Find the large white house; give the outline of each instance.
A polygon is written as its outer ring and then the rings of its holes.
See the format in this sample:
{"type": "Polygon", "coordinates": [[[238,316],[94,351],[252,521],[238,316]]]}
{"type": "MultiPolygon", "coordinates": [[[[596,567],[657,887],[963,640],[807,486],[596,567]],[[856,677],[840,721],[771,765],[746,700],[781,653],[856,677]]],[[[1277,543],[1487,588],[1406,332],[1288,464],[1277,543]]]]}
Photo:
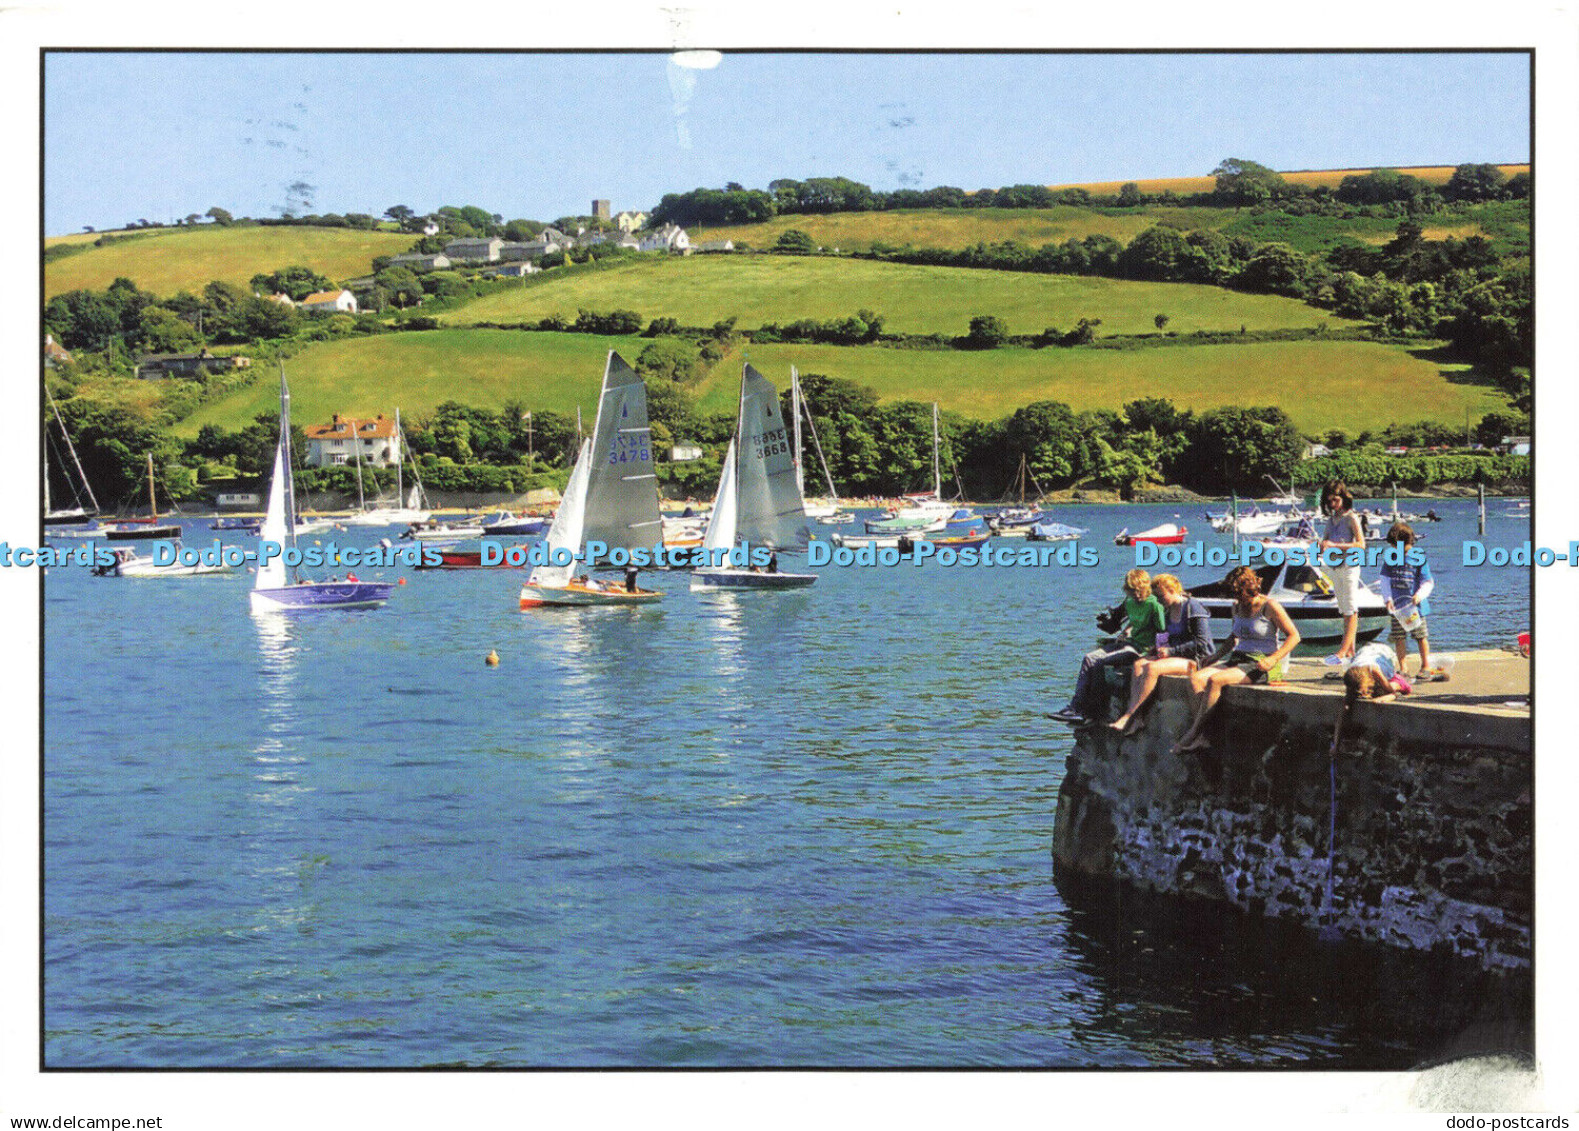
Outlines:
{"type": "Polygon", "coordinates": [[[298,304],[301,310],[356,313],[358,309],[355,297],[349,290],[341,289],[340,290],[320,292],[309,295],[298,304]]]}
{"type": "Polygon", "coordinates": [[[307,444],[306,465],[313,467],[344,466],[356,462],[359,447],[361,463],[373,466],[391,466],[399,460],[403,439],[395,421],[380,414],[372,419],[355,420],[335,413],[330,424],[306,426],[303,431],[307,444]]]}
{"type": "Polygon", "coordinates": [[[688,252],[690,248],[689,236],[683,229],[673,224],[666,224],[661,227],[645,234],[640,239],[640,247],[642,251],[664,251],[680,253],[688,252]]]}

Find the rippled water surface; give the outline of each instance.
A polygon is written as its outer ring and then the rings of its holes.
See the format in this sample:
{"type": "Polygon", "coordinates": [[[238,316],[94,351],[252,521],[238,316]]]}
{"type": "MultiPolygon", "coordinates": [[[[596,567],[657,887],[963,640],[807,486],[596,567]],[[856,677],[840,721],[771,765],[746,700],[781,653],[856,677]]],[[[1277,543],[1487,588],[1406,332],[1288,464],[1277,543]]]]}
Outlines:
{"type": "MultiPolygon", "coordinates": [[[[1052,881],[1049,845],[1069,734],[1041,715],[1062,703],[1099,606],[1113,601],[1130,553],[1111,546],[1113,532],[1172,519],[1181,507],[1068,508],[1104,554],[1100,569],[824,569],[814,589],[789,594],[691,596],[682,575],[643,574],[667,598],[646,610],[517,611],[518,571],[412,572],[384,610],[256,619],[247,613],[247,575],[168,582],[92,578],[81,568],[51,571],[45,596],[45,1057],[49,1066],[798,1065],[1245,1066],[1263,1064],[1398,1067],[1418,1059],[1424,1037],[1265,946],[1247,948],[1233,929],[1168,931],[1069,906],[1052,881]]],[[[1427,528],[1439,583],[1432,644],[1442,651],[1502,644],[1528,623],[1526,575],[1457,567],[1458,539],[1475,534],[1471,505],[1434,503],[1450,520],[1427,528]]],[[[1496,502],[1488,540],[1510,544],[1528,535],[1496,502]]],[[[371,544],[377,531],[333,535],[344,543],[371,544]]],[[[1217,544],[1196,512],[1181,517],[1217,544]]],[[[1187,584],[1223,572],[1181,570],[1187,584]]],[[[194,522],[188,544],[213,537],[194,522]]]]}

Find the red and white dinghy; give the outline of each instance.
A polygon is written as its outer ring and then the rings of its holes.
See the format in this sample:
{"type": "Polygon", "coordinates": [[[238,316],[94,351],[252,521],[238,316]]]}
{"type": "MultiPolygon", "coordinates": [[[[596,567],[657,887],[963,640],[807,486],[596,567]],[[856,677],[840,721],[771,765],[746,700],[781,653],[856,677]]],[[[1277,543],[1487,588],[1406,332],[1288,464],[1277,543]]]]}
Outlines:
{"type": "Polygon", "coordinates": [[[1131,535],[1125,527],[1115,538],[1115,545],[1129,546],[1141,543],[1150,543],[1158,545],[1182,544],[1188,532],[1187,527],[1174,523],[1165,523],[1141,532],[1131,535]]]}

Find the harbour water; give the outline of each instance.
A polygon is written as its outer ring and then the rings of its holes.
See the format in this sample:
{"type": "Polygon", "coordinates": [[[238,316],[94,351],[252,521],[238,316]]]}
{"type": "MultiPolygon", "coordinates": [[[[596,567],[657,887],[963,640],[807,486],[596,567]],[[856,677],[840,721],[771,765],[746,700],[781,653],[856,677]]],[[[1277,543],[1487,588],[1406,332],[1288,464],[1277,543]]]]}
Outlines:
{"type": "MultiPolygon", "coordinates": [[[[763,595],[689,594],[683,574],[642,576],[668,595],[654,608],[518,612],[519,570],[357,572],[406,580],[386,609],[282,618],[247,614],[248,574],[175,581],[100,579],[77,567],[50,571],[44,597],[44,1062],[50,1067],[788,1066],[1409,1067],[1438,1050],[1405,1008],[1382,1014],[1342,969],[1246,940],[1237,923],[1180,930],[1114,921],[1067,902],[1052,880],[1049,844],[1069,733],[1049,720],[1134,555],[1111,544],[1114,533],[1176,518],[1218,546],[1200,513],[1175,506],[1063,508],[1102,555],[1099,568],[825,568],[812,590],[763,595]]],[[[1528,571],[1458,566],[1460,540],[1476,537],[1473,503],[1433,501],[1445,521],[1421,527],[1438,582],[1430,628],[1436,652],[1502,645],[1530,626],[1528,571]]],[[[1510,547],[1529,537],[1529,521],[1492,499],[1485,542],[1510,547]]],[[[320,535],[363,546],[393,530],[320,535]]],[[[188,523],[188,545],[211,540],[206,524],[188,523]]],[[[1179,569],[1187,585],[1223,572],[1179,569]]]]}

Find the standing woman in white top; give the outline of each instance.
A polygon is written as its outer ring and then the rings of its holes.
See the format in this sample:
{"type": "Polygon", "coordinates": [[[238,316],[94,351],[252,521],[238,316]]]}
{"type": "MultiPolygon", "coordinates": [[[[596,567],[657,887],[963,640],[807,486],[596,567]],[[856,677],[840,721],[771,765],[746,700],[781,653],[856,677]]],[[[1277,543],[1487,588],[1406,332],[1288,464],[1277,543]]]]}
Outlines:
{"type": "Polygon", "coordinates": [[[1325,565],[1326,550],[1340,550],[1346,558],[1352,550],[1364,551],[1365,543],[1363,527],[1353,508],[1353,496],[1341,480],[1333,480],[1323,489],[1322,510],[1328,520],[1319,548],[1324,566],[1334,586],[1338,610],[1344,624],[1343,640],[1335,658],[1348,660],[1355,654],[1358,619],[1358,605],[1361,564],[1325,565]]]}

